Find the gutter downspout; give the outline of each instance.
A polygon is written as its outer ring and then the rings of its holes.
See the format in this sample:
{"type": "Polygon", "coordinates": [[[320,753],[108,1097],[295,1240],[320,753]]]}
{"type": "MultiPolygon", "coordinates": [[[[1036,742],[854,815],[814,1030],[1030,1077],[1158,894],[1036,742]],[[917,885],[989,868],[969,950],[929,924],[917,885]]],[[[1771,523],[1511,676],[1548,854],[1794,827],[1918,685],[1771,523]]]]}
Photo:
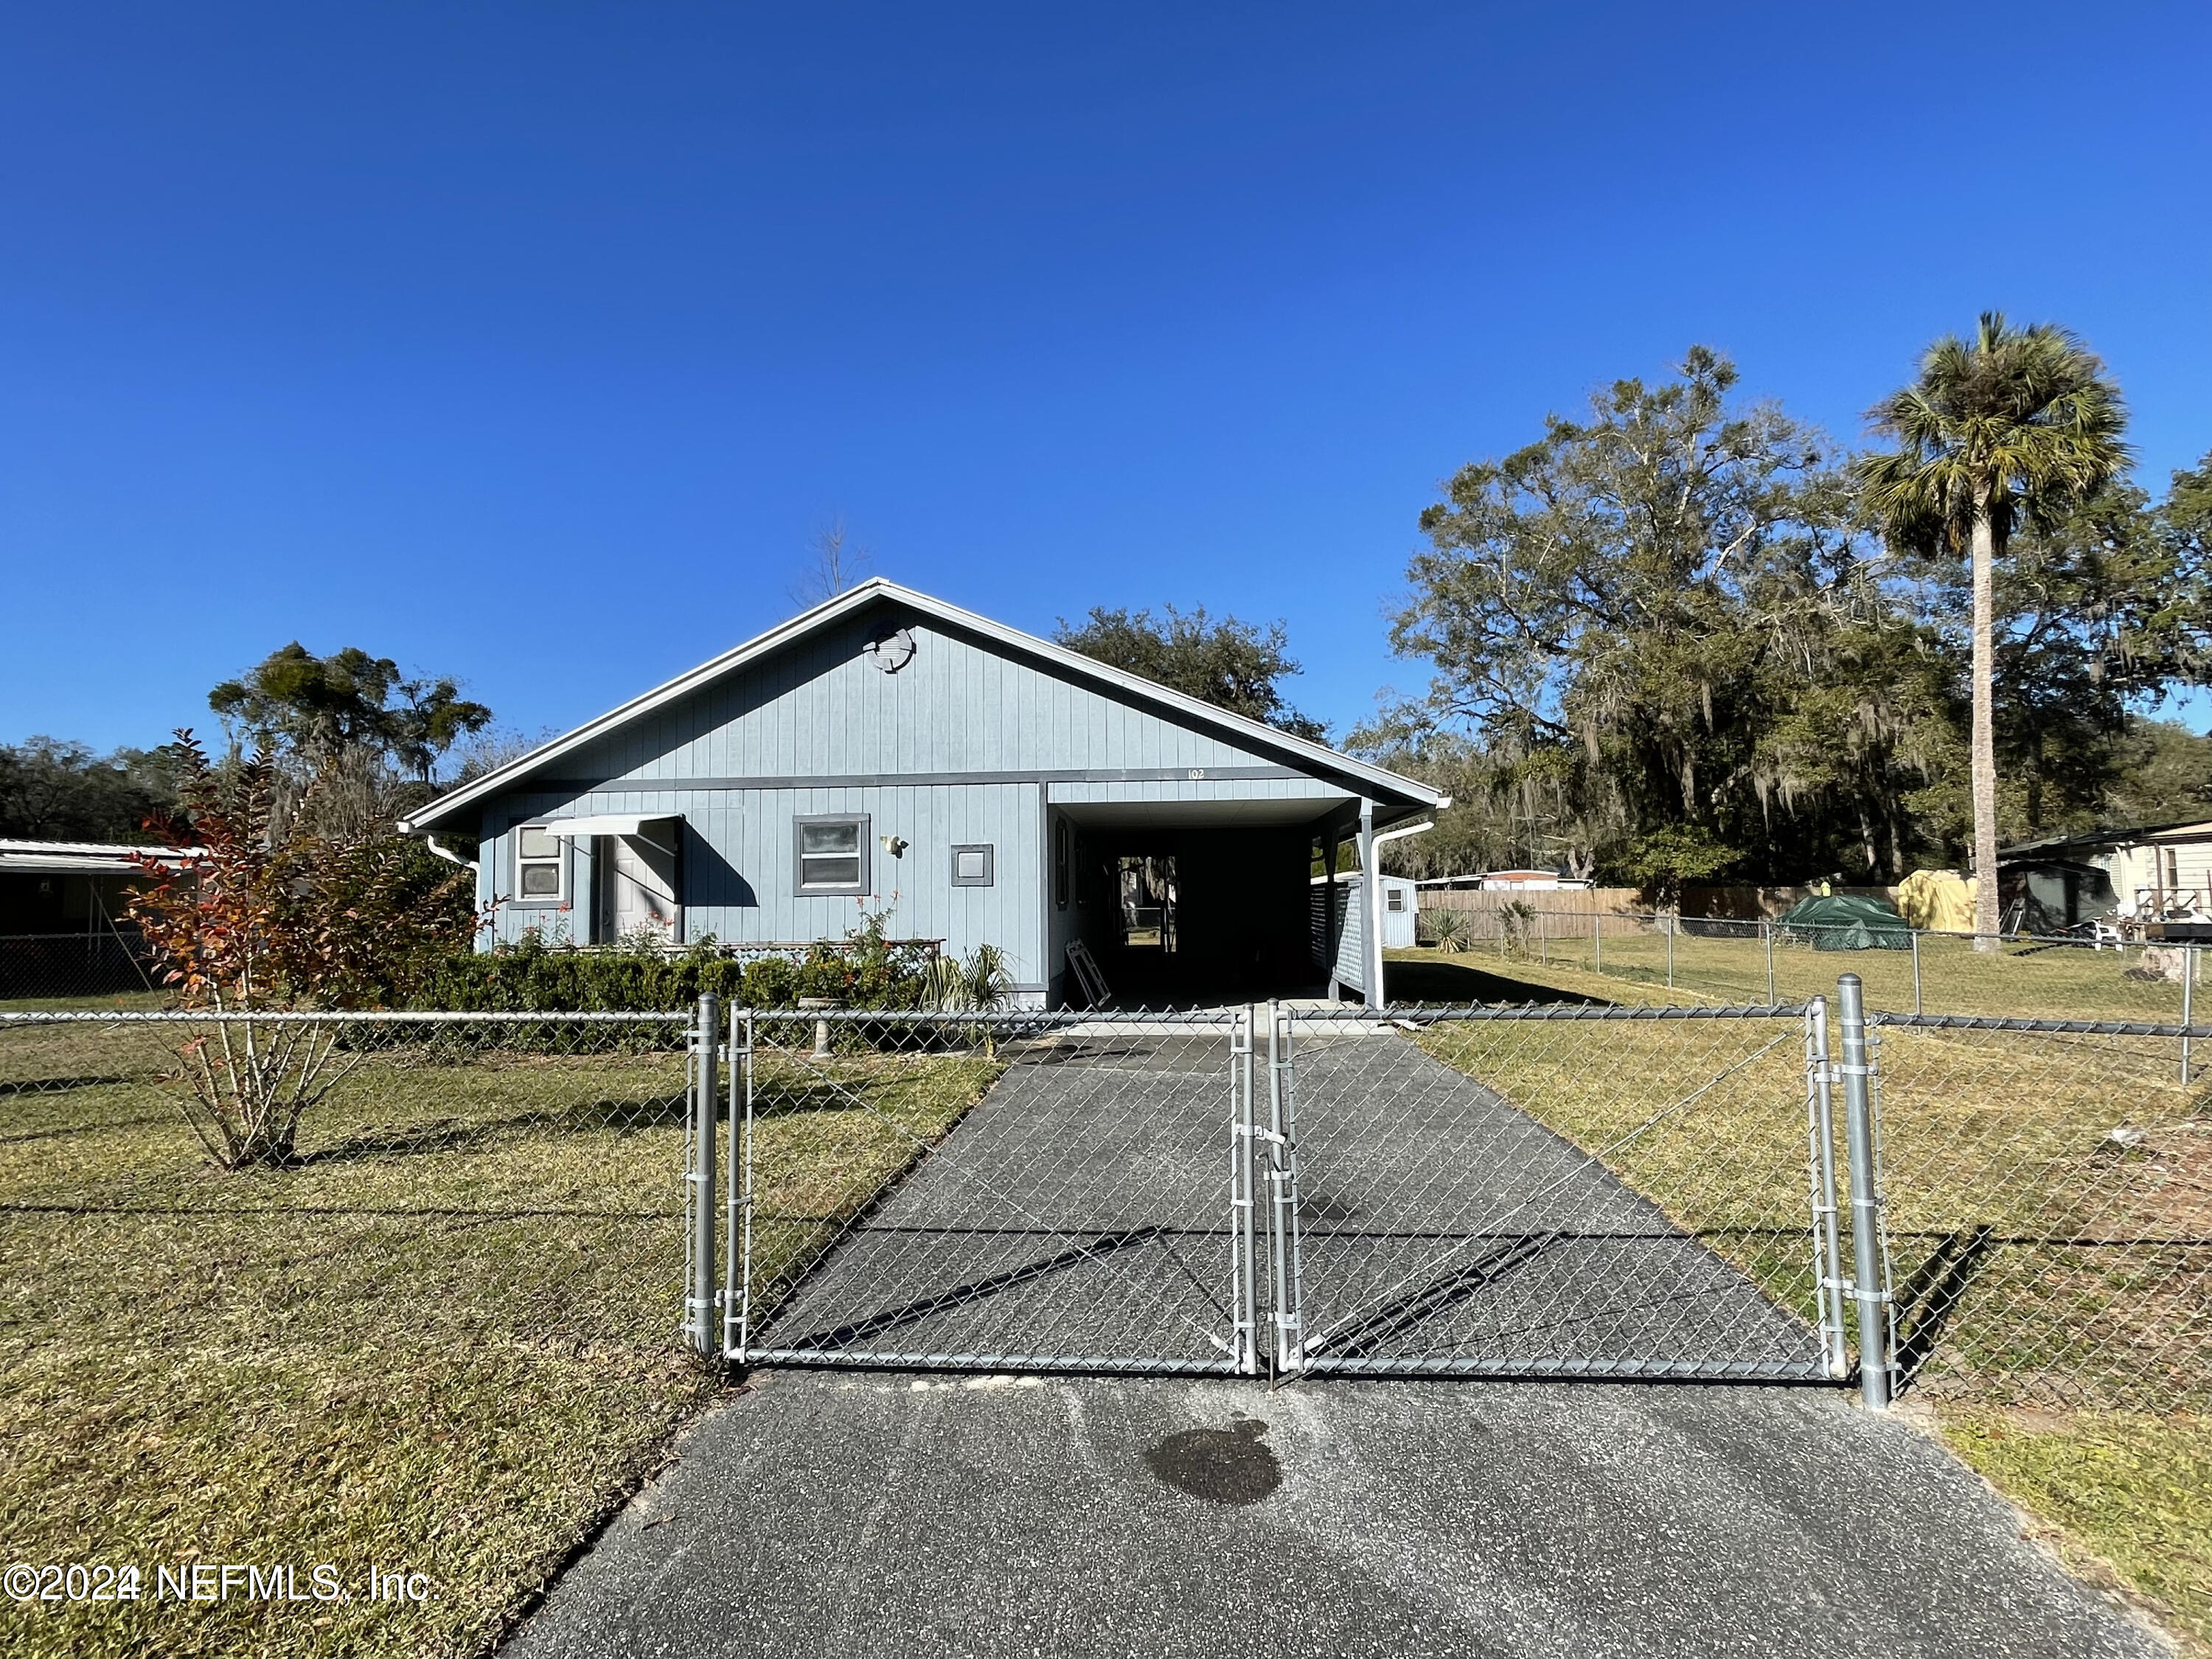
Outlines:
{"type": "Polygon", "coordinates": [[[480,863],[477,860],[465,858],[441,847],[436,841],[434,833],[426,833],[423,838],[426,846],[434,855],[480,874],[480,863]]]}
{"type": "MultiPolygon", "coordinates": [[[[1425,822],[1380,832],[1363,833],[1364,869],[1367,913],[1368,963],[1364,964],[1367,984],[1366,1006],[1378,1011],[1385,1006],[1382,985],[1382,931],[1384,910],[1379,850],[1385,842],[1407,838],[1435,829],[1434,817],[1425,822]]],[[[1450,806],[1449,796],[1440,799],[1437,811],[1450,806]]],[[[1371,826],[1370,805],[1363,810],[1363,816],[1371,826]]]]}

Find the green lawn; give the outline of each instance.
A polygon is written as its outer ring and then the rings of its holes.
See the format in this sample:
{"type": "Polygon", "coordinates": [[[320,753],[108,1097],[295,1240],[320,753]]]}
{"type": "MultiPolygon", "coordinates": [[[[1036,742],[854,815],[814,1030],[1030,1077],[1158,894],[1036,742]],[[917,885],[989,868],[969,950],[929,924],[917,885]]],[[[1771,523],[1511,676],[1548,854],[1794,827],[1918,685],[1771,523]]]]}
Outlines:
{"type": "MultiPolygon", "coordinates": [[[[484,1650],[571,1549],[656,1463],[673,1428],[720,1386],[679,1351],[684,1058],[638,1048],[568,1057],[441,1042],[368,1053],[309,1123],[299,1169],[227,1177],[209,1172],[158,1079],[167,1048],[159,1031],[0,1030],[0,1249],[8,1265],[0,1314],[0,1492],[7,1561],[134,1563],[153,1568],[204,1560],[335,1565],[349,1583],[373,1567],[428,1574],[433,1592],[422,1606],[205,1604],[0,1609],[9,1652],[43,1655],[474,1654],[484,1650]]],[[[766,1184],[817,1220],[857,1210],[980,1096],[996,1067],[958,1054],[839,1060],[822,1067],[772,1054],[760,1060],[757,1158],[766,1184]]],[[[815,1237],[803,1225],[767,1237],[768,1251],[795,1259],[815,1237]]]]}

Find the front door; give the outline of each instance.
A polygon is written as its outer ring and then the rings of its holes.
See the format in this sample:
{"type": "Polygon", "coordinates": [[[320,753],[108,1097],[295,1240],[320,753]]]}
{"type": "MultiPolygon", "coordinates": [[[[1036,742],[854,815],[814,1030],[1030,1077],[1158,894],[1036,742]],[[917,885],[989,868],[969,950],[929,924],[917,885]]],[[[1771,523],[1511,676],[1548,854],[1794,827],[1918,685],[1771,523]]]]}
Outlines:
{"type": "Polygon", "coordinates": [[[644,836],[607,836],[595,838],[598,922],[597,936],[601,943],[627,943],[642,935],[656,942],[675,942],[680,934],[674,849],[644,836]]]}

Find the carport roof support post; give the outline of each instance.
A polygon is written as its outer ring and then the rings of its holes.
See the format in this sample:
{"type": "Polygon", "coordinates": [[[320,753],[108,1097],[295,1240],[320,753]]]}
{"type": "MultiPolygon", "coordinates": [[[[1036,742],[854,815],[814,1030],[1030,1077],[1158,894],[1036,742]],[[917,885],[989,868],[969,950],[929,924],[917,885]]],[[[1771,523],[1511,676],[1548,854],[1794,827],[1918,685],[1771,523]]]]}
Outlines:
{"type": "Polygon", "coordinates": [[[1367,1006],[1376,1010],[1385,1006],[1382,979],[1382,933],[1385,908],[1379,849],[1384,842],[1410,837],[1434,828],[1434,819],[1378,833],[1373,830],[1374,802],[1364,799],[1361,815],[1362,859],[1364,874],[1364,896],[1366,907],[1367,1006]]]}
{"type": "Polygon", "coordinates": [[[1375,804],[1371,799],[1361,799],[1358,835],[1363,881],[1362,898],[1366,910],[1363,939],[1363,974],[1365,1006],[1377,1011],[1384,1006],[1381,932],[1381,909],[1378,847],[1375,830],[1375,804]]]}

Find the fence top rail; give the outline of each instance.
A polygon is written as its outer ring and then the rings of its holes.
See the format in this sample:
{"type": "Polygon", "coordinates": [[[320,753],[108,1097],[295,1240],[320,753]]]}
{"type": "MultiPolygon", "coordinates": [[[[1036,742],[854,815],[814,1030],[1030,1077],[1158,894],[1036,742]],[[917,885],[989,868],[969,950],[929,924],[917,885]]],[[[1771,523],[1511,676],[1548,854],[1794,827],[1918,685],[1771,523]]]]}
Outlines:
{"type": "Polygon", "coordinates": [[[1805,1018],[1810,1005],[1802,1002],[1776,1005],[1655,1006],[1600,1004],[1516,1005],[1391,1005],[1379,1011],[1350,1007],[1340,1012],[1293,1008],[1287,1011],[1293,1020],[1302,1022],[1394,1024],[1515,1021],[1585,1021],[1777,1020],[1805,1018]]]}
{"type": "Polygon", "coordinates": [[[0,1026],[67,1024],[635,1024],[641,1022],[688,1023],[696,1018],[696,1010],[689,1007],[675,1011],[533,1012],[419,1011],[303,1011],[223,1012],[186,1010],[89,1010],[0,1011],[0,1026]]]}
{"type": "Polygon", "coordinates": [[[51,931],[0,933],[0,945],[27,941],[58,940],[81,944],[88,939],[101,939],[118,938],[133,945],[143,942],[135,924],[104,921],[72,931],[51,931]]]}
{"type": "MultiPolygon", "coordinates": [[[[574,1024],[650,1023],[689,1024],[696,1018],[696,1004],[677,1009],[629,1011],[342,1011],[276,1010],[245,1012],[187,1010],[0,1010],[0,1027],[52,1024],[574,1024]]],[[[915,1025],[1030,1030],[1079,1026],[1164,1025],[1215,1027],[1243,1014],[1250,1004],[1239,1004],[1209,1009],[1018,1010],[1004,1011],[799,1009],[753,1009],[725,1002],[722,1012],[770,1025],[915,1025]]]]}
{"type": "Polygon", "coordinates": [[[757,1024],[807,1025],[820,1022],[838,1025],[924,1024],[1029,1029],[1124,1024],[1217,1026],[1245,1012],[1254,1004],[1242,1002],[1205,1008],[1170,1008],[1154,1011],[1139,1006],[1108,1009],[1022,1009],[985,1011],[938,1009],[735,1009],[757,1024]]]}
{"type": "Polygon", "coordinates": [[[1868,1024],[1922,1030],[1980,1030],[2060,1035],[2114,1036],[2200,1039],[2212,1036],[2212,1025],[2106,1020],[2073,1020],[2002,1016],[1956,1015],[1885,1012],[1869,1009],[1865,1016],[1868,1024]]]}

